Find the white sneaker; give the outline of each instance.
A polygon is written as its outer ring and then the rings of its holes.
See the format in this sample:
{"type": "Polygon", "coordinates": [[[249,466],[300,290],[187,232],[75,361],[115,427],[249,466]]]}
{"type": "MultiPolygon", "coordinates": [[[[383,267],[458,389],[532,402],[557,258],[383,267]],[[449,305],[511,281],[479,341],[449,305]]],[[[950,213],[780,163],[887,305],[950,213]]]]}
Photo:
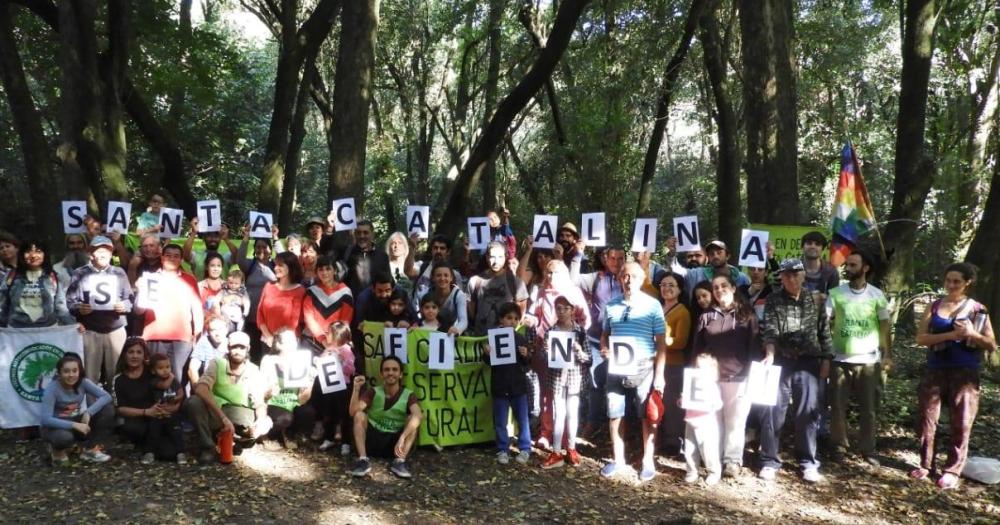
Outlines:
{"type": "Polygon", "coordinates": [[[344,443],[341,446],[340,452],[341,456],[345,457],[349,457],[351,452],[351,448],[349,444],[344,443]]]}
{"type": "Polygon", "coordinates": [[[770,481],[774,480],[777,474],[777,469],[770,467],[762,467],[758,474],[758,478],[766,481],[770,481]]]}
{"type": "Polygon", "coordinates": [[[499,464],[504,465],[509,464],[510,458],[508,452],[504,451],[501,451],[496,454],[496,459],[499,464]]]}
{"type": "Polygon", "coordinates": [[[318,450],[321,451],[325,451],[335,446],[336,442],[329,440],[325,440],[319,445],[318,450]]]}
{"type": "Polygon", "coordinates": [[[154,463],[155,459],[155,458],[153,453],[144,453],[141,458],[140,462],[145,465],[148,465],[154,463]]]}
{"type": "Polygon", "coordinates": [[[530,459],[531,453],[528,451],[520,451],[515,458],[517,462],[523,465],[528,463],[530,459]]]}
{"type": "Polygon", "coordinates": [[[112,458],[108,454],[104,453],[100,447],[96,447],[92,449],[83,451],[80,456],[85,461],[96,463],[103,463],[108,461],[112,458]]]}
{"type": "Polygon", "coordinates": [[[684,482],[689,484],[693,484],[699,481],[700,477],[697,471],[687,472],[684,478],[684,482]]]}
{"type": "Polygon", "coordinates": [[[180,466],[184,466],[188,464],[188,459],[186,454],[184,453],[178,453],[176,457],[177,464],[180,466]]]}
{"type": "Polygon", "coordinates": [[[824,480],[823,476],[818,472],[818,469],[808,469],[804,470],[802,474],[803,480],[809,483],[818,483],[824,480]]]}
{"type": "Polygon", "coordinates": [[[708,475],[705,479],[705,484],[708,486],[715,486],[720,482],[721,478],[721,473],[715,472],[717,473],[712,473],[708,475]]]}

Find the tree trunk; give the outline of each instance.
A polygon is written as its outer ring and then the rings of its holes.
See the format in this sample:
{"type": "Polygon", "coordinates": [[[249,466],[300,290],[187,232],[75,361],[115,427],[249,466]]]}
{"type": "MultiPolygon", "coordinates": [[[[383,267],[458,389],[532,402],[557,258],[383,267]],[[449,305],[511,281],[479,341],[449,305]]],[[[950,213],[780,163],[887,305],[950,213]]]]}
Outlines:
{"type": "Polygon", "coordinates": [[[0,74],[13,119],[14,125],[20,139],[31,200],[35,213],[35,226],[50,246],[61,246],[62,230],[59,183],[53,172],[48,146],[41,123],[41,115],[37,109],[32,98],[14,36],[10,4],[0,2],[0,74]]]}
{"type": "Polygon", "coordinates": [[[739,246],[742,218],[739,164],[739,153],[737,137],[738,124],[729,94],[726,59],[729,51],[721,49],[722,41],[717,20],[718,11],[717,4],[701,17],[701,39],[703,51],[704,65],[710,81],[715,110],[712,115],[717,126],[718,149],[716,163],[718,220],[719,236],[728,246],[739,246]]]}
{"type": "Polygon", "coordinates": [[[364,211],[364,176],[369,115],[374,81],[375,48],[379,16],[380,0],[356,0],[344,4],[340,43],[338,50],[332,106],[334,125],[328,138],[330,152],[328,200],[344,197],[354,197],[359,215],[364,211]]]}
{"type": "Polygon", "coordinates": [[[893,201],[883,239],[889,260],[885,276],[885,290],[892,295],[909,289],[913,276],[913,259],[917,231],[920,223],[925,201],[933,181],[934,163],[925,150],[925,130],[929,79],[931,69],[938,9],[937,0],[910,0],[906,5],[902,60],[901,84],[895,150],[895,171],[893,201]]]}
{"type": "MultiPolygon", "coordinates": [[[[193,33],[191,14],[193,0],[180,0],[180,14],[178,24],[181,43],[181,55],[179,59],[179,66],[187,70],[193,33]]],[[[176,136],[186,100],[186,82],[180,82],[171,95],[167,122],[171,133],[176,136]]],[[[206,22],[209,18],[210,13],[205,13],[206,22]]]]}
{"type": "MultiPolygon", "coordinates": [[[[307,65],[304,70],[297,97],[294,114],[290,131],[290,139],[285,162],[286,171],[283,180],[277,224],[281,232],[290,233],[293,226],[293,214],[295,205],[298,174],[301,164],[301,150],[306,134],[305,122],[309,107],[310,97],[309,91],[312,81],[311,75],[316,73],[316,67],[307,65]]],[[[315,61],[315,56],[310,59],[315,61]]]]}
{"type": "Polygon", "coordinates": [[[657,163],[669,116],[669,111],[677,80],[681,71],[681,67],[687,55],[700,18],[709,2],[705,0],[692,0],[689,9],[683,32],[678,42],[675,50],[665,69],[658,96],[656,113],[653,127],[644,160],[640,182],[639,197],[636,212],[636,217],[645,217],[651,214],[650,206],[653,180],[656,171],[657,163]]]}
{"type": "MultiPolygon", "coordinates": [[[[968,250],[967,260],[979,266],[978,282],[975,286],[975,296],[978,300],[991,307],[991,316],[994,326],[999,326],[1000,320],[1000,272],[1000,224],[1000,162],[994,162],[991,186],[985,205],[983,217],[968,250]]],[[[1000,137],[994,140],[995,147],[1000,147],[1000,137]]]]}
{"type": "Polygon", "coordinates": [[[454,237],[465,225],[465,207],[487,164],[497,156],[499,147],[506,137],[508,128],[516,116],[528,104],[552,73],[569,44],[572,34],[588,0],[564,0],[559,6],[548,41],[524,76],[511,91],[499,104],[491,119],[484,129],[458,176],[446,207],[437,224],[437,232],[454,237]]]}
{"type": "MultiPolygon", "coordinates": [[[[487,38],[488,60],[486,81],[484,85],[484,108],[482,125],[484,129],[492,116],[491,112],[496,105],[500,75],[501,49],[502,34],[500,26],[506,2],[502,0],[490,0],[487,18],[487,38]]],[[[497,200],[496,167],[496,154],[485,163],[481,177],[482,183],[482,201],[483,211],[496,209],[497,200]]]]}
{"type": "Polygon", "coordinates": [[[792,8],[791,0],[761,0],[752,2],[743,0],[740,7],[740,19],[743,63],[744,107],[747,149],[745,164],[747,175],[748,219],[753,222],[776,224],[799,224],[800,218],[797,170],[797,111],[795,75],[791,45],[793,35],[792,8]]]}

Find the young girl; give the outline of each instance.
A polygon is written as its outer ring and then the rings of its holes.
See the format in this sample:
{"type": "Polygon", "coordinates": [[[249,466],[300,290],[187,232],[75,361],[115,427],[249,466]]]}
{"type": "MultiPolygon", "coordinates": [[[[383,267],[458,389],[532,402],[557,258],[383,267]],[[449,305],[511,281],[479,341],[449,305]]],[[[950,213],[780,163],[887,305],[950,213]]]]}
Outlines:
{"type": "Polygon", "coordinates": [[[246,318],[249,313],[251,304],[249,295],[245,286],[243,272],[237,267],[233,267],[226,278],[226,282],[216,298],[215,305],[216,313],[229,321],[229,332],[242,331],[246,318]]]}
{"type": "Polygon", "coordinates": [[[274,349],[277,353],[265,355],[262,360],[260,368],[269,387],[267,414],[271,418],[273,425],[264,442],[265,449],[274,451],[282,448],[293,450],[297,448],[297,444],[289,434],[294,424],[298,428],[311,429],[315,414],[311,406],[307,405],[311,397],[312,387],[297,388],[284,386],[286,375],[290,371],[294,355],[299,349],[298,340],[293,330],[288,327],[282,327],[274,334],[274,349]]]}
{"type": "MultiPolygon", "coordinates": [[[[700,458],[708,473],[705,479],[706,485],[715,485],[721,480],[722,470],[720,456],[719,413],[720,405],[716,410],[706,411],[687,409],[685,415],[686,426],[684,444],[684,453],[686,465],[686,475],[684,479],[685,483],[695,483],[699,480],[698,459],[700,458]]],[[[707,354],[701,354],[695,358],[695,366],[700,369],[707,370],[710,376],[718,377],[718,366],[715,358],[707,354]]]]}
{"type": "MultiPolygon", "coordinates": [[[[350,454],[350,446],[347,442],[352,434],[348,412],[350,397],[350,389],[326,394],[322,393],[318,377],[313,384],[310,402],[322,420],[323,441],[318,449],[324,451],[334,447],[337,443],[341,443],[341,453],[344,457],[350,454]]],[[[339,356],[345,381],[351,384],[355,371],[355,358],[351,342],[352,338],[349,323],[338,321],[330,325],[326,333],[326,344],[320,358],[335,354],[339,356]]]]}
{"type": "MultiPolygon", "coordinates": [[[[169,457],[173,454],[179,464],[187,464],[187,456],[183,453],[184,447],[179,411],[185,396],[185,392],[179,380],[173,375],[169,357],[164,354],[152,354],[149,360],[149,368],[152,372],[153,394],[159,416],[157,416],[163,426],[157,425],[150,429],[150,433],[159,436],[166,435],[169,439],[169,452],[161,452],[166,447],[160,446],[154,448],[160,449],[161,457],[169,457]]],[[[144,456],[144,462],[149,462],[149,458],[144,456]]]]}
{"type": "MultiPolygon", "coordinates": [[[[509,411],[513,410],[518,429],[518,454],[516,458],[517,463],[525,464],[529,461],[531,452],[531,434],[529,426],[528,389],[526,372],[531,356],[528,339],[523,335],[515,333],[516,363],[493,366],[491,388],[493,400],[493,415],[497,446],[497,461],[501,464],[509,464],[509,437],[507,427],[509,411]]],[[[520,320],[521,312],[516,303],[505,303],[498,308],[497,316],[500,328],[515,328],[520,320]]],[[[490,345],[483,345],[484,359],[489,359],[490,345]]]]}
{"type": "Polygon", "coordinates": [[[84,450],[81,454],[81,459],[91,462],[102,463],[111,459],[103,450],[102,443],[112,428],[114,412],[108,407],[112,397],[99,386],[85,377],[85,372],[81,358],[76,353],[66,353],[58,361],[56,367],[57,377],[46,386],[42,399],[40,428],[41,436],[50,445],[52,462],[55,466],[68,462],[68,450],[77,441],[84,442],[84,450]],[[88,395],[95,399],[93,403],[88,405],[86,399],[88,395]]]}
{"type": "MultiPolygon", "coordinates": [[[[579,406],[583,375],[589,367],[591,356],[589,351],[584,350],[588,348],[585,331],[574,319],[576,307],[564,295],[555,298],[554,305],[557,321],[549,330],[574,332],[573,349],[573,366],[565,369],[548,368],[546,376],[549,388],[553,396],[553,451],[543,463],[541,468],[548,469],[559,467],[565,463],[562,448],[564,429],[566,434],[566,441],[568,450],[565,454],[565,460],[574,466],[580,465],[580,457],[575,448],[575,440],[579,422],[579,406]]],[[[546,350],[551,352],[545,340],[546,350]]]]}
{"type": "Polygon", "coordinates": [[[433,331],[443,331],[442,328],[444,328],[438,318],[439,312],[439,308],[432,294],[430,293],[424,295],[420,303],[420,320],[417,327],[433,331]]]}
{"type": "Polygon", "coordinates": [[[385,326],[389,327],[406,328],[410,326],[410,317],[406,307],[407,299],[406,293],[399,289],[394,289],[388,303],[389,319],[385,321],[385,326]]]}

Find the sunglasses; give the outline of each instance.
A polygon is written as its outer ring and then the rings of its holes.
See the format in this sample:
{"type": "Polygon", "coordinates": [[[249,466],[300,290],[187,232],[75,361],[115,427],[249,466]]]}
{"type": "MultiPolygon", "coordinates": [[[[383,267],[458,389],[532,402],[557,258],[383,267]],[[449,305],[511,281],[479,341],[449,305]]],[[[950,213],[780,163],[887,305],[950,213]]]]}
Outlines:
{"type": "Polygon", "coordinates": [[[627,305],[622,317],[621,322],[628,322],[630,313],[631,311],[631,305],[627,305]]]}

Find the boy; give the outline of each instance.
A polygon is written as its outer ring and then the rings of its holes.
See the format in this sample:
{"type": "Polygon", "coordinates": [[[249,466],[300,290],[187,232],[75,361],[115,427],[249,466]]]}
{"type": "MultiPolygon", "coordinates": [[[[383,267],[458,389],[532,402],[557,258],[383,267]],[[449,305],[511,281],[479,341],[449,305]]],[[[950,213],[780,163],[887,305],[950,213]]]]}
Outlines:
{"type": "MultiPolygon", "coordinates": [[[[497,443],[497,461],[501,464],[509,464],[509,437],[507,429],[508,411],[512,409],[518,426],[518,446],[519,452],[515,458],[518,463],[525,464],[530,460],[531,438],[529,424],[528,389],[526,372],[530,361],[531,354],[527,337],[515,332],[516,362],[512,364],[492,366],[492,375],[493,416],[497,443]]],[[[501,305],[497,312],[498,328],[516,328],[521,319],[521,311],[516,303],[508,302],[501,305]]],[[[484,356],[488,359],[490,349],[488,345],[483,348],[484,356]]]]}

